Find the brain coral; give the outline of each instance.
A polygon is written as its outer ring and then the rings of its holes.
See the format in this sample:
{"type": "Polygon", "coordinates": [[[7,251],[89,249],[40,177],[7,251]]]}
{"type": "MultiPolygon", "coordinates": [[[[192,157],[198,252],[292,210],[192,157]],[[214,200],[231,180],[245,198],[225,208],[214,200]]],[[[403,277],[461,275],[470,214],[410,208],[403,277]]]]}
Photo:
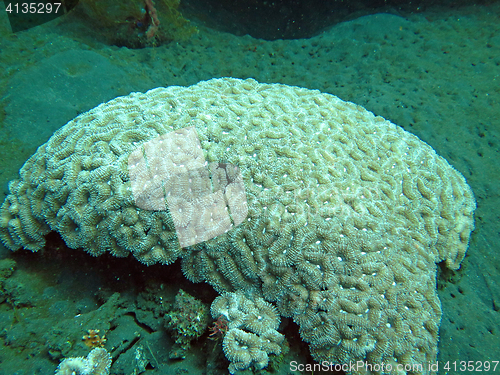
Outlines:
{"type": "Polygon", "coordinates": [[[230,362],[229,371],[233,375],[252,366],[258,370],[268,366],[269,354],[281,354],[281,344],[285,337],[277,331],[280,321],[278,313],[274,306],[260,297],[251,296],[247,297],[241,292],[236,293],[225,293],[214,300],[211,307],[211,314],[214,319],[222,317],[227,321],[228,332],[224,335],[222,346],[226,356],[230,362]]]}
{"type": "MultiPolygon", "coordinates": [[[[9,183],[10,192],[0,210],[0,238],[12,251],[21,247],[36,251],[45,245],[44,235],[50,231],[58,231],[69,247],[83,249],[96,256],[108,251],[117,256],[133,255],[146,264],[171,263],[180,257],[185,276],[194,282],[207,281],[218,291],[247,291],[275,304],[282,316],[291,317],[298,323],[303,340],[308,342],[314,359],[341,363],[360,360],[367,364],[416,365],[435,360],[441,309],[435,288],[436,263],[444,261],[447,267],[457,270],[465,254],[473,226],[474,196],[464,178],[429,146],[410,133],[356,105],[317,91],[277,84],[260,84],[255,81],[226,78],[202,82],[190,87],[159,88],[114,99],[79,116],[57,131],[22,167],[19,179],[9,183]],[[206,163],[229,163],[240,168],[249,210],[243,222],[215,238],[183,248],[179,245],[172,216],[168,210],[153,211],[137,207],[132,192],[127,162],[131,153],[146,142],[176,130],[190,127],[196,130],[206,163]]],[[[413,373],[429,373],[426,367],[413,373]]]]}

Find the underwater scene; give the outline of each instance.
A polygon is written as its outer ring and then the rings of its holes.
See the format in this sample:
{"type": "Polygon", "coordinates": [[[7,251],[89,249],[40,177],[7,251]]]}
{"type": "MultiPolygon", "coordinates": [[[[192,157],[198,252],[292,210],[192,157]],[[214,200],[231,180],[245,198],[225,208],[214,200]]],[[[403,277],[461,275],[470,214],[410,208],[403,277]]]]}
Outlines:
{"type": "Polygon", "coordinates": [[[36,2],[5,0],[0,5],[0,349],[0,375],[277,374],[380,374],[432,375],[500,372],[500,194],[500,1],[308,0],[41,0],[36,2]]]}

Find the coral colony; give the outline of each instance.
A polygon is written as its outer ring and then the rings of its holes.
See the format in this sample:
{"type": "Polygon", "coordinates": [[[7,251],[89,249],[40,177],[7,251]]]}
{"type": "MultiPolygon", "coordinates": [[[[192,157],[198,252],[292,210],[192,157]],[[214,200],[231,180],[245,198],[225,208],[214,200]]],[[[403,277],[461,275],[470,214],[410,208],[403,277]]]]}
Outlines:
{"type": "Polygon", "coordinates": [[[87,334],[82,337],[82,340],[86,346],[92,349],[95,348],[99,347],[103,347],[107,340],[103,334],[101,338],[99,335],[99,330],[90,329],[87,334]]]}
{"type": "Polygon", "coordinates": [[[73,357],[64,359],[59,365],[56,370],[55,375],[108,375],[111,364],[111,355],[103,348],[95,348],[90,352],[86,358],[82,357],[73,357]]]}
{"type": "MultiPolygon", "coordinates": [[[[193,282],[208,282],[221,295],[212,302],[211,315],[220,322],[212,333],[224,331],[222,345],[232,373],[249,368],[266,368],[270,355],[280,354],[284,339],[278,330],[280,317],[289,317],[298,324],[302,340],[309,344],[312,357],[319,362],[381,364],[435,363],[442,307],[436,292],[436,263],[443,262],[450,270],[459,268],[467,250],[476,205],[473,193],[462,175],[418,137],[352,103],[318,91],[278,84],[261,84],[251,79],[221,78],[186,87],[159,88],[114,99],[80,115],[56,132],[22,167],[19,179],[9,183],[10,192],[0,209],[0,238],[12,251],[22,247],[36,252],[45,245],[45,235],[51,231],[59,232],[69,248],[81,248],[95,256],[108,252],[117,257],[132,255],[144,264],[169,264],[180,258],[184,275],[193,282]]],[[[184,324],[181,314],[205,320],[204,310],[182,291],[167,323],[181,349],[200,333],[197,325],[184,324]]]]}
{"type": "Polygon", "coordinates": [[[166,328],[172,332],[175,343],[170,353],[170,358],[184,358],[186,353],[189,349],[192,341],[199,337],[205,332],[209,319],[209,315],[208,308],[201,302],[188,294],[181,289],[176,296],[172,310],[166,315],[166,328]]]}

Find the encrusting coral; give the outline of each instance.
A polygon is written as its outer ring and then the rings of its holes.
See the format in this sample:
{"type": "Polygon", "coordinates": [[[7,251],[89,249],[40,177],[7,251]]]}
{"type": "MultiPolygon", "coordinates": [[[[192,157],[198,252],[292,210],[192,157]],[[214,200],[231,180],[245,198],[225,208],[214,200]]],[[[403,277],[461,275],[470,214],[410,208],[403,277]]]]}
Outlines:
{"type": "MultiPolygon", "coordinates": [[[[310,344],[311,353],[317,361],[413,364],[436,361],[441,306],[436,291],[436,263],[443,262],[451,269],[458,269],[465,255],[473,226],[474,196],[464,177],[416,136],[354,104],[317,91],[277,84],[260,84],[255,81],[224,78],[199,83],[190,87],[159,88],[114,99],[77,117],[55,133],[20,169],[20,179],[9,183],[10,192],[0,210],[0,238],[12,251],[22,247],[36,252],[45,245],[44,234],[57,230],[70,248],[82,248],[94,256],[107,252],[122,257],[131,253],[145,264],[174,262],[180,256],[184,275],[193,282],[208,281],[219,293],[241,291],[275,303],[280,315],[292,318],[299,326],[302,339],[310,344]],[[177,130],[191,127],[195,128],[206,163],[226,163],[237,166],[242,176],[248,212],[242,223],[223,234],[181,249],[169,209],[154,211],[136,206],[129,175],[128,159],[133,151],[147,142],[177,130]]],[[[173,180],[160,174],[159,180],[151,170],[151,183],[161,180],[156,194],[168,201],[162,186],[173,180]]],[[[214,224],[213,213],[203,216],[204,228],[214,224]]],[[[235,337],[245,341],[248,336],[235,332],[235,337]]],[[[210,191],[217,190],[212,174],[210,191]]],[[[429,373],[425,368],[415,373],[429,373]]]]}
{"type": "Polygon", "coordinates": [[[246,297],[242,292],[237,293],[225,293],[214,300],[211,307],[211,314],[214,319],[224,317],[227,322],[227,330],[224,334],[222,346],[225,354],[230,362],[229,370],[231,374],[247,369],[252,366],[257,370],[267,367],[269,359],[268,355],[273,354],[277,355],[281,353],[281,344],[285,337],[277,331],[280,323],[280,317],[275,306],[265,301],[260,297],[246,297]]]}
{"type": "Polygon", "coordinates": [[[170,358],[184,358],[186,352],[190,347],[192,341],[202,335],[206,330],[208,323],[209,315],[207,306],[181,289],[175,297],[175,301],[172,310],[166,314],[165,326],[172,332],[175,340],[175,344],[170,353],[170,358]]]}
{"type": "Polygon", "coordinates": [[[59,365],[56,370],[55,375],[108,375],[111,364],[111,355],[103,348],[95,348],[90,352],[86,358],[82,357],[73,357],[64,359],[59,365]]]}

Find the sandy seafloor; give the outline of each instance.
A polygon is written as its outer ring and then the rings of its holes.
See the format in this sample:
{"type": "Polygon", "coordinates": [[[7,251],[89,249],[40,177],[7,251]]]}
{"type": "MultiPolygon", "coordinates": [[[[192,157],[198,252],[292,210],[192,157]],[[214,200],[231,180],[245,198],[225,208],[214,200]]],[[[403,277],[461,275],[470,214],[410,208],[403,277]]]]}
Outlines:
{"type": "MultiPolygon", "coordinates": [[[[13,35],[4,14],[0,12],[0,187],[5,195],[8,181],[15,178],[24,161],[59,128],[77,115],[115,97],[160,86],[187,85],[215,77],[229,76],[317,89],[356,103],[413,133],[429,144],[466,177],[477,199],[476,228],[471,238],[469,251],[460,271],[438,274],[438,288],[443,310],[439,346],[440,374],[465,373],[442,368],[445,361],[500,361],[500,255],[499,247],[500,73],[500,8],[499,3],[488,6],[473,6],[456,9],[432,9],[412,15],[374,14],[338,24],[310,39],[268,41],[222,33],[199,26],[200,32],[187,41],[139,50],[107,46],[78,34],[78,27],[71,29],[62,19],[13,35]]],[[[87,329],[100,329],[108,339],[105,347],[112,352],[114,361],[111,374],[169,374],[203,374],[228,373],[217,342],[207,340],[207,333],[193,345],[185,360],[168,360],[172,340],[164,327],[162,316],[169,308],[178,289],[182,288],[209,304],[216,294],[207,286],[191,284],[183,279],[178,265],[146,267],[132,258],[118,259],[107,256],[93,258],[81,251],[67,249],[57,236],[52,236],[46,250],[34,254],[23,250],[14,253],[1,249],[0,281],[0,375],[52,374],[63,356],[85,355],[89,350],[80,342],[87,329]]],[[[270,373],[289,374],[288,361],[311,362],[306,345],[301,345],[296,326],[284,319],[282,328],[288,339],[290,351],[269,369],[270,373]]]]}

